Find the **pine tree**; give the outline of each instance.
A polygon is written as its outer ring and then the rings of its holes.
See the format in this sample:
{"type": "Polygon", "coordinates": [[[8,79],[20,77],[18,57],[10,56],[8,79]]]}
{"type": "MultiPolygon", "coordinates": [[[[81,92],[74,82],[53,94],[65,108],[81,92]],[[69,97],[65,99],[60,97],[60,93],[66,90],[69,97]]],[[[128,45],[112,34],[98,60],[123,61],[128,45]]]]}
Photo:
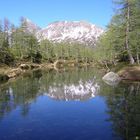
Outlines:
{"type": "MultiPolygon", "coordinates": [[[[137,63],[139,63],[140,42],[138,38],[140,37],[140,4],[139,0],[115,0],[114,2],[116,5],[116,9],[117,9],[114,16],[113,16],[106,32],[103,36],[107,36],[103,38],[105,39],[106,37],[106,43],[111,45],[107,45],[110,46],[110,49],[115,49],[116,53],[120,58],[121,60],[125,61],[129,60],[130,64],[134,64],[137,60],[137,63]]],[[[104,45],[103,43],[102,45],[104,45]]]]}

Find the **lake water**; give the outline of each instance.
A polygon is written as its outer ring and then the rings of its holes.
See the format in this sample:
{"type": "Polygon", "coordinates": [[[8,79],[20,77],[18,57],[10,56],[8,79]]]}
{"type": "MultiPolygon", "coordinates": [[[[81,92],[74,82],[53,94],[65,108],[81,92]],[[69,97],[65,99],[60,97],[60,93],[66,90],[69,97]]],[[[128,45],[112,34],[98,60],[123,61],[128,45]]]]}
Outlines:
{"type": "Polygon", "coordinates": [[[89,69],[78,69],[74,69],[61,71],[36,71],[29,73],[24,76],[0,85],[0,140],[139,140],[140,138],[140,83],[127,83],[123,82],[118,85],[113,87],[108,85],[101,80],[101,73],[99,70],[89,69]]]}

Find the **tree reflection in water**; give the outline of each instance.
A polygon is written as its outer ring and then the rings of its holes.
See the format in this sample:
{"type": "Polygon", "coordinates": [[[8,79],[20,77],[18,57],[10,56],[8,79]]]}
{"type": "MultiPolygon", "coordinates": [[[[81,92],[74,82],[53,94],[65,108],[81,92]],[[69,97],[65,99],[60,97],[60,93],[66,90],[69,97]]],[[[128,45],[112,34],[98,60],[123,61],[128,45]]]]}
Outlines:
{"type": "Polygon", "coordinates": [[[112,122],[112,126],[115,132],[119,135],[125,140],[131,140],[140,139],[140,83],[119,83],[121,84],[116,87],[109,87],[106,85],[102,87],[101,92],[104,97],[105,97],[108,108],[107,113],[108,113],[110,117],[109,121],[112,122]]]}
{"type": "Polygon", "coordinates": [[[21,108],[21,112],[24,116],[28,113],[29,109],[29,106],[32,101],[35,100],[38,95],[39,85],[38,78],[32,77],[23,77],[25,78],[21,78],[14,81],[13,82],[6,85],[2,85],[4,86],[0,88],[0,117],[3,117],[3,115],[11,111],[17,107],[18,106],[22,107],[21,108]]]}

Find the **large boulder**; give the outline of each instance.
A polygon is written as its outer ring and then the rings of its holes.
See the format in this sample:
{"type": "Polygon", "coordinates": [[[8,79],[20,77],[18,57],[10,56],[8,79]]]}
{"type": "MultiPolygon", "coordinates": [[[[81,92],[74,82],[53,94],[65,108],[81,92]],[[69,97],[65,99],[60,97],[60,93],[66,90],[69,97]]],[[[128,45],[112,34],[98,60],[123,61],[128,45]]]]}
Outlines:
{"type": "Polygon", "coordinates": [[[106,75],[104,75],[102,79],[103,79],[103,81],[109,85],[113,86],[118,84],[121,80],[121,79],[118,74],[117,74],[113,72],[111,72],[107,73],[106,75]]]}

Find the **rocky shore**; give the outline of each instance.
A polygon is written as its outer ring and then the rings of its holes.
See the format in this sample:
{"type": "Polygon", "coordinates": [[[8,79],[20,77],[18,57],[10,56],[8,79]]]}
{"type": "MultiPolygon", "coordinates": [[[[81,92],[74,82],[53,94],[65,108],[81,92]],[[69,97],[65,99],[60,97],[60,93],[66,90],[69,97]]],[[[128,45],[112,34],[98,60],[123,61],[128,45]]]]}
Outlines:
{"type": "Polygon", "coordinates": [[[138,81],[139,83],[140,79],[140,66],[125,66],[116,73],[112,72],[108,72],[108,73],[104,75],[102,79],[103,79],[103,81],[109,85],[113,86],[116,85],[121,81],[129,81],[133,82],[134,81],[138,81]]]}

